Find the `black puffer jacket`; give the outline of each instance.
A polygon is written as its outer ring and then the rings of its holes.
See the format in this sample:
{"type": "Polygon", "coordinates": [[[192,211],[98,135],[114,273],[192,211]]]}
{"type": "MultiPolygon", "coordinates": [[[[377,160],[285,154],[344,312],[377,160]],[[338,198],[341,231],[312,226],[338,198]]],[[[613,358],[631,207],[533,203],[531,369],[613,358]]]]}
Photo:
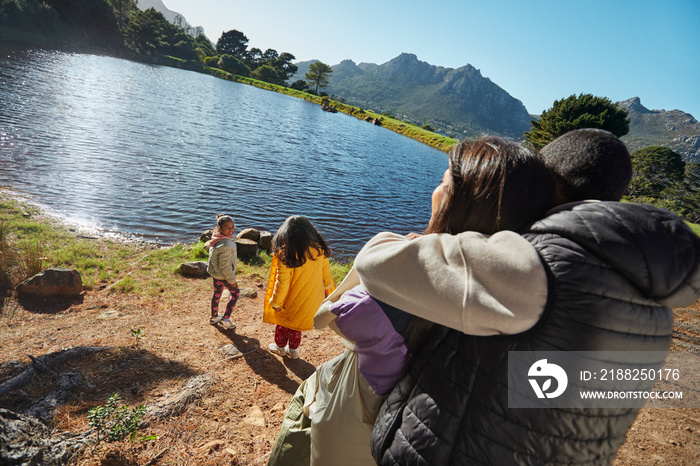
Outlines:
{"type": "Polygon", "coordinates": [[[390,394],[377,419],[372,436],[373,455],[379,464],[424,465],[611,464],[637,413],[638,409],[508,409],[507,384],[507,351],[608,351],[623,350],[666,351],[670,345],[673,322],[672,306],[688,305],[700,297],[700,240],[675,214],[649,206],[614,203],[582,203],[570,205],[531,226],[525,236],[537,250],[549,274],[548,307],[535,327],[519,335],[488,337],[471,336],[443,327],[437,326],[414,357],[407,375],[390,394]]]}

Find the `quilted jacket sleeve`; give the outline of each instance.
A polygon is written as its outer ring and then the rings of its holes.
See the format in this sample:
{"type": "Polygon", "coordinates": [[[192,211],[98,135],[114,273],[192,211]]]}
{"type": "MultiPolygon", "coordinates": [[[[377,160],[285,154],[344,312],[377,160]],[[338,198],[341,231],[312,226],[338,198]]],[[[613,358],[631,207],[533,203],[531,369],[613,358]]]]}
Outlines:
{"type": "Polygon", "coordinates": [[[278,264],[277,273],[274,285],[272,296],[270,300],[270,303],[273,308],[281,308],[289,291],[292,270],[279,260],[278,264]]]}

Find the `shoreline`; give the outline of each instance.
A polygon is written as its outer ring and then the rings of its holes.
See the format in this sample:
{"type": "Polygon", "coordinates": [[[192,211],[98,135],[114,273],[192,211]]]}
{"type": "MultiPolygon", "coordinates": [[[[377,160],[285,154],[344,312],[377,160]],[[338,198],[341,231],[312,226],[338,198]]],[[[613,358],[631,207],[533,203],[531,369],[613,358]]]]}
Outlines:
{"type": "Polygon", "coordinates": [[[131,61],[138,63],[169,67],[206,74],[225,80],[250,85],[258,88],[283,94],[310,102],[322,106],[324,100],[335,107],[340,112],[365,121],[369,124],[376,120],[379,126],[432,147],[443,152],[448,152],[458,140],[429,131],[415,125],[384,115],[330,99],[285,87],[230,73],[220,69],[207,66],[200,62],[189,60],[185,60],[171,56],[157,56],[139,55],[129,51],[81,44],[64,44],[60,46],[44,43],[40,40],[23,42],[19,40],[4,40],[0,38],[0,45],[14,49],[21,49],[28,50],[37,49],[70,53],[103,56],[131,61]]]}

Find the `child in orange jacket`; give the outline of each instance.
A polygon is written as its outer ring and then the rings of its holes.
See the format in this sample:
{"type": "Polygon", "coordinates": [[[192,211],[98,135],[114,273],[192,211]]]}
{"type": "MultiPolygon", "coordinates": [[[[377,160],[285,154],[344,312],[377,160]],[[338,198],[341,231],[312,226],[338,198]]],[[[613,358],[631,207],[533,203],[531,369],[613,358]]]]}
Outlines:
{"type": "Polygon", "coordinates": [[[298,358],[297,350],[301,341],[301,332],[313,329],[313,318],[321,303],[335,288],[331,277],[328,257],[332,252],[319,232],[307,218],[296,215],[288,217],[273,238],[272,245],[273,257],[269,282],[266,294],[263,322],[276,324],[275,331],[275,342],[269,345],[269,350],[281,356],[288,356],[294,359],[298,358]]]}

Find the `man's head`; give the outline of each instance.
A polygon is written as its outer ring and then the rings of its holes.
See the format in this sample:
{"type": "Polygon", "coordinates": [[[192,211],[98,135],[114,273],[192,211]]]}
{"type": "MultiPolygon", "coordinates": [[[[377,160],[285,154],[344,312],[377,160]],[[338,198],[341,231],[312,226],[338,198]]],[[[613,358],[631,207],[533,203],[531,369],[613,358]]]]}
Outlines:
{"type": "Polygon", "coordinates": [[[599,129],[578,129],[562,135],[544,147],[540,152],[545,164],[554,176],[555,182],[555,204],[592,199],[607,201],[619,201],[628,187],[632,174],[631,158],[627,149],[623,142],[610,132],[599,129]]]}

